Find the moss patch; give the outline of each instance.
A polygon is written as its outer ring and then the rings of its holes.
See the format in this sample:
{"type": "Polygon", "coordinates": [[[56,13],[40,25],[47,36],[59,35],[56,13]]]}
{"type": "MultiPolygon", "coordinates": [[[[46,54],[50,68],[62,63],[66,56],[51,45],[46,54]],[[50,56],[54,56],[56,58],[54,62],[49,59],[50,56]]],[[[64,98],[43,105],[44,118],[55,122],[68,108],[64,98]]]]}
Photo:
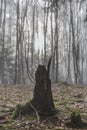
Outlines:
{"type": "Polygon", "coordinates": [[[21,104],[17,104],[14,111],[13,110],[12,119],[16,119],[21,113],[22,108],[21,104]]]}
{"type": "Polygon", "coordinates": [[[80,115],[79,112],[74,112],[71,114],[70,121],[71,119],[71,124],[76,127],[78,127],[82,126],[82,120],[80,115]]]}
{"type": "Polygon", "coordinates": [[[68,122],[66,122],[66,125],[73,128],[81,128],[86,126],[86,123],[83,122],[81,116],[79,112],[72,112],[70,116],[70,118],[68,122]]]}
{"type": "Polygon", "coordinates": [[[12,119],[15,119],[21,115],[23,115],[32,114],[33,112],[33,111],[29,103],[28,101],[23,107],[21,104],[17,104],[14,111],[13,112],[12,117],[11,115],[12,119]]]}

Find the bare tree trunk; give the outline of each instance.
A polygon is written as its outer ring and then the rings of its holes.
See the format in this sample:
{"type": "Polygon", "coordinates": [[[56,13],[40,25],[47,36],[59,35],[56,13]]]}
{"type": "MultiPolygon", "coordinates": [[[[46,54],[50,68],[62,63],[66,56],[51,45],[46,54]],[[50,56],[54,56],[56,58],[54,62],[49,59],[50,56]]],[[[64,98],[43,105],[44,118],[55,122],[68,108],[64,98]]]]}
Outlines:
{"type": "Polygon", "coordinates": [[[73,59],[74,73],[75,83],[77,83],[75,84],[80,83],[80,58],[79,60],[80,56],[79,58],[80,49],[79,40],[78,42],[79,37],[78,32],[79,34],[78,29],[78,16],[77,19],[77,31],[76,29],[77,33],[77,42],[76,44],[75,37],[76,39],[75,34],[74,22],[74,18],[72,10],[72,1],[70,1],[70,14],[71,18],[70,16],[71,20],[71,24],[72,34],[72,49],[73,59]]]}
{"type": "Polygon", "coordinates": [[[40,63],[40,50],[38,48],[38,66],[40,63]]]}
{"type": "Polygon", "coordinates": [[[4,14],[3,25],[2,29],[3,27],[3,35],[2,42],[3,40],[2,53],[2,83],[4,83],[4,75],[5,77],[4,73],[5,69],[4,71],[5,67],[4,69],[5,65],[5,62],[4,64],[5,60],[4,54],[5,48],[5,31],[6,19],[6,0],[4,0],[4,14]]]}
{"type": "Polygon", "coordinates": [[[32,38],[31,47],[31,69],[33,75],[34,60],[34,48],[35,36],[35,6],[34,4],[33,11],[33,16],[32,20],[33,26],[32,38]]]}
{"type": "Polygon", "coordinates": [[[1,28],[2,20],[2,10],[3,4],[3,0],[1,0],[1,4],[0,11],[0,26],[1,28]]]}
{"type": "Polygon", "coordinates": [[[51,22],[51,54],[53,57],[53,17],[52,6],[51,8],[51,20],[50,18],[51,22]]]}
{"type": "MultiPolygon", "coordinates": [[[[69,24],[69,30],[68,34],[69,32],[68,36],[69,35],[68,48],[68,70],[67,79],[65,79],[69,82],[71,82],[72,78],[71,80],[71,47],[72,43],[71,38],[72,40],[71,36],[72,36],[71,23],[71,13],[70,14],[69,21],[70,19],[69,24]]],[[[71,7],[70,6],[70,10],[71,12],[71,7]]]]}
{"type": "MultiPolygon", "coordinates": [[[[47,43],[46,44],[47,41],[47,29],[48,21],[49,9],[44,8],[44,65],[46,65],[47,61],[46,62],[47,58],[47,47],[46,49],[47,43]]],[[[45,8],[46,6],[46,1],[45,3],[45,8]]],[[[49,7],[49,3],[48,1],[48,5],[49,7]]]]}
{"type": "Polygon", "coordinates": [[[71,26],[69,24],[69,39],[68,52],[68,70],[67,81],[71,82],[71,67],[70,62],[71,64],[71,55],[70,57],[71,53],[71,26]]]}
{"type": "Polygon", "coordinates": [[[54,46],[54,39],[53,26],[53,9],[52,11],[53,8],[51,6],[51,19],[50,17],[51,25],[51,54],[52,58],[51,69],[51,77],[52,81],[54,81],[55,73],[55,48],[53,48],[54,46]]]}
{"type": "Polygon", "coordinates": [[[19,0],[17,2],[17,13],[16,26],[16,50],[15,63],[15,75],[14,84],[18,83],[19,82],[18,79],[18,75],[19,65],[18,67],[19,57],[18,59],[19,55],[19,0]]]}
{"type": "Polygon", "coordinates": [[[58,50],[58,8],[56,4],[55,11],[55,45],[56,47],[55,52],[56,62],[55,60],[56,64],[56,77],[55,81],[58,82],[58,75],[59,71],[58,73],[59,69],[59,65],[58,61],[59,57],[58,50]]]}
{"type": "Polygon", "coordinates": [[[74,25],[73,21],[74,23],[73,18],[72,5],[72,1],[70,1],[70,16],[71,22],[72,36],[72,49],[73,59],[74,73],[75,82],[77,85],[78,82],[77,75],[76,62],[76,52],[75,39],[75,34],[74,29],[74,25]]]}
{"type": "Polygon", "coordinates": [[[21,72],[21,76],[20,74],[21,78],[21,83],[25,84],[25,78],[24,74],[25,76],[24,71],[24,25],[25,19],[27,15],[27,11],[28,9],[27,8],[28,4],[27,0],[26,0],[26,4],[25,9],[22,13],[24,14],[21,19],[21,24],[20,37],[20,54],[21,52],[20,56],[21,54],[21,60],[20,65],[21,71],[20,69],[21,72]]]}

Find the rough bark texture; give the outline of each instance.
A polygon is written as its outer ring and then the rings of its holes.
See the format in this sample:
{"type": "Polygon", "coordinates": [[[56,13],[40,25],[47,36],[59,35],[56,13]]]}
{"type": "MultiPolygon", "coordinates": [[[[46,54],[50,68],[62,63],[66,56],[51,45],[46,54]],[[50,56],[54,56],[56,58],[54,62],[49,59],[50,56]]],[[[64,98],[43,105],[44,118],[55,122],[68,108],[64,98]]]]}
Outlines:
{"type": "Polygon", "coordinates": [[[48,71],[46,70],[45,66],[39,65],[35,74],[36,82],[36,86],[35,84],[33,99],[31,101],[32,105],[35,107],[39,114],[40,115],[44,115],[42,116],[48,115],[46,116],[50,115],[53,115],[55,112],[55,107],[53,101],[51,89],[51,81],[49,77],[48,71]]]}

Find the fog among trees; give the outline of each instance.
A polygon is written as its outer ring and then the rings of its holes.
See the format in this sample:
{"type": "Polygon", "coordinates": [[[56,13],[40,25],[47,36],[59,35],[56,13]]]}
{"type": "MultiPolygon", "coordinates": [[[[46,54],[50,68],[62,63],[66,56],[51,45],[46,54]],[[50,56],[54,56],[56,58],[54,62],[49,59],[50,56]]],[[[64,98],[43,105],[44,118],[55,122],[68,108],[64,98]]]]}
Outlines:
{"type": "Polygon", "coordinates": [[[87,0],[0,0],[0,83],[3,84],[29,84],[30,82],[35,83],[35,72],[39,64],[45,65],[47,67],[48,62],[51,56],[52,58],[50,70],[50,76],[53,83],[60,81],[71,83],[82,84],[87,84],[87,0]]]}

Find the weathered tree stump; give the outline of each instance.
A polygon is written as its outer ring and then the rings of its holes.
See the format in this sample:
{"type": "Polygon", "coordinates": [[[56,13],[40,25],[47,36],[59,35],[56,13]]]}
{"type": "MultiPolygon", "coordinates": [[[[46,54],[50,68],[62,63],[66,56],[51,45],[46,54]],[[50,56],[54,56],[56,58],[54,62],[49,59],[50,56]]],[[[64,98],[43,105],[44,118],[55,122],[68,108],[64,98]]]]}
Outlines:
{"type": "Polygon", "coordinates": [[[34,89],[34,93],[33,98],[31,101],[31,103],[35,108],[38,112],[40,116],[41,115],[46,116],[55,114],[55,107],[53,101],[52,93],[51,88],[51,81],[49,77],[48,71],[46,70],[45,66],[41,65],[39,65],[35,74],[36,84],[34,89]]]}
{"type": "Polygon", "coordinates": [[[49,116],[54,115],[56,111],[55,108],[53,101],[52,93],[51,88],[51,81],[49,77],[49,72],[48,70],[50,69],[46,70],[45,66],[41,65],[39,65],[35,74],[36,84],[34,89],[34,93],[33,98],[31,101],[26,103],[25,106],[21,106],[21,104],[18,104],[15,109],[12,115],[13,120],[14,119],[17,118],[20,114],[21,112],[21,115],[30,114],[34,111],[37,112],[39,112],[37,113],[41,116],[49,116]]]}

